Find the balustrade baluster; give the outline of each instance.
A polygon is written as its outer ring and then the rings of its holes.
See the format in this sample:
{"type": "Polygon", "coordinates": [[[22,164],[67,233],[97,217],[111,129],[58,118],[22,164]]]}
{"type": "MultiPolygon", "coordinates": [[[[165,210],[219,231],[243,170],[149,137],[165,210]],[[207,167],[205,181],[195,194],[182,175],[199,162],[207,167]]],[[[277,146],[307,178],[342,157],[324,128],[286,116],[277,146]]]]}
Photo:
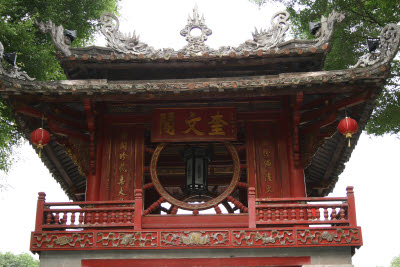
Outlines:
{"type": "Polygon", "coordinates": [[[341,207],[339,211],[340,216],[340,220],[345,220],[346,219],[345,216],[345,211],[343,207],[341,207]]]}
{"type": "Polygon", "coordinates": [[[57,212],[55,212],[54,221],[55,224],[59,224],[59,213],[57,212]]]}
{"type": "Polygon", "coordinates": [[[71,225],[75,225],[76,215],[75,216],[75,211],[73,211],[71,212],[70,223],[71,225]]]}
{"type": "Polygon", "coordinates": [[[322,220],[320,219],[321,217],[320,208],[319,207],[317,208],[316,209],[316,217],[318,221],[322,220]]]}
{"type": "Polygon", "coordinates": [[[115,209],[111,210],[110,219],[110,221],[112,224],[115,223],[116,219],[115,216],[116,218],[115,210],[113,210],[115,209]]]}
{"type": "Polygon", "coordinates": [[[118,215],[119,219],[119,223],[123,223],[124,218],[123,217],[123,210],[119,210],[119,214],[118,215]]]}
{"type": "Polygon", "coordinates": [[[256,216],[256,220],[264,221],[264,209],[262,208],[258,208],[257,211],[256,216]]]}
{"type": "Polygon", "coordinates": [[[312,209],[308,208],[307,210],[306,208],[307,214],[307,220],[313,219],[312,209]]]}
{"type": "Polygon", "coordinates": [[[333,207],[332,209],[331,216],[331,220],[337,220],[337,216],[336,207],[333,207]]]}
{"type": "Polygon", "coordinates": [[[67,225],[68,219],[68,214],[71,212],[65,212],[64,211],[63,216],[61,220],[61,224],[65,225],[66,223],[67,225]]]}
{"type": "Polygon", "coordinates": [[[88,211],[84,213],[86,214],[86,216],[85,220],[85,224],[91,224],[93,223],[92,219],[93,221],[93,216],[92,212],[88,211]]]}
{"type": "Polygon", "coordinates": [[[132,223],[133,221],[132,222],[133,217],[132,219],[132,214],[131,210],[128,210],[127,213],[127,221],[128,223],[132,223]]]}
{"type": "Polygon", "coordinates": [[[328,213],[328,208],[323,208],[324,210],[324,219],[325,221],[328,220],[329,216],[328,213]]]}
{"type": "Polygon", "coordinates": [[[52,216],[53,216],[51,212],[48,212],[46,216],[46,224],[51,224],[52,220],[52,216]]]}
{"type": "Polygon", "coordinates": [[[305,220],[305,213],[303,208],[300,208],[299,212],[299,216],[300,218],[298,219],[302,220],[305,220]]]}
{"type": "Polygon", "coordinates": [[[296,208],[292,208],[291,211],[291,220],[296,220],[296,216],[297,218],[296,213],[296,208]]]}
{"type": "Polygon", "coordinates": [[[94,217],[95,221],[94,223],[96,224],[99,224],[100,218],[100,216],[99,211],[96,211],[95,214],[95,219],[94,217]]]}
{"type": "Polygon", "coordinates": [[[287,208],[284,208],[283,211],[283,220],[288,220],[288,212],[287,208]]]}
{"type": "Polygon", "coordinates": [[[127,223],[128,219],[127,211],[125,209],[123,212],[123,223],[127,223]]]}
{"type": "Polygon", "coordinates": [[[121,218],[119,212],[119,210],[115,210],[115,222],[116,224],[120,223],[121,218]]]}
{"type": "Polygon", "coordinates": [[[108,213],[105,209],[102,214],[102,218],[103,216],[102,221],[103,224],[107,224],[108,222],[108,213]]]}
{"type": "Polygon", "coordinates": [[[82,225],[84,220],[85,214],[86,213],[80,212],[78,214],[78,221],[79,225],[82,225]]]}
{"type": "Polygon", "coordinates": [[[270,208],[267,208],[267,221],[271,221],[272,219],[272,212],[270,208]]]}

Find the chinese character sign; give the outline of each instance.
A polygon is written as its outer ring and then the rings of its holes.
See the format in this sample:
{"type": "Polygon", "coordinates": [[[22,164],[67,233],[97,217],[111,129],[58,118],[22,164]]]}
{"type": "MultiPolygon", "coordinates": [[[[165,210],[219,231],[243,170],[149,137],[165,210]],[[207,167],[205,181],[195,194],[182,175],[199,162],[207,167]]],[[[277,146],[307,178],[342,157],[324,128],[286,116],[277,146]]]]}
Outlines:
{"type": "Polygon", "coordinates": [[[176,142],[199,141],[232,141],[237,139],[236,116],[236,109],[229,107],[207,107],[203,108],[174,108],[170,109],[166,108],[155,109],[153,112],[152,125],[152,142],[176,142]]]}

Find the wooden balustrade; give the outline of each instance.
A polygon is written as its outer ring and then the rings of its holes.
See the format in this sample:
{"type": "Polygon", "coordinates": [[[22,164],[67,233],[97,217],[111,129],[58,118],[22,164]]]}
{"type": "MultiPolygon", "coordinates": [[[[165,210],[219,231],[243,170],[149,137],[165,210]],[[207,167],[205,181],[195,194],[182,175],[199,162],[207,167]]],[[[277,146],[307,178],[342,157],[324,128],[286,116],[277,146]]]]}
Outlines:
{"type": "Polygon", "coordinates": [[[289,226],[302,225],[341,225],[356,226],[355,209],[353,189],[352,187],[347,187],[347,197],[335,198],[324,197],[314,198],[291,198],[267,199],[259,198],[255,199],[256,217],[256,225],[281,226],[285,225],[289,226]]]}
{"type": "Polygon", "coordinates": [[[116,227],[121,228],[134,226],[135,201],[104,201],[100,202],[96,201],[82,202],[63,202],[55,203],[45,202],[45,193],[39,193],[38,205],[35,231],[62,229],[91,228],[99,228],[116,227]]]}
{"type": "MultiPolygon", "coordinates": [[[[142,190],[135,190],[135,200],[125,201],[109,201],[69,202],[53,203],[45,202],[45,193],[39,193],[35,231],[63,230],[72,229],[104,229],[109,228],[118,229],[129,228],[137,230],[142,229],[142,219],[146,218],[146,226],[153,225],[152,220],[160,220],[164,222],[163,228],[171,227],[162,217],[171,217],[174,221],[180,218],[176,216],[177,206],[171,206],[171,216],[154,216],[147,218],[150,213],[166,200],[162,197],[147,209],[143,211],[142,202],[142,190]]],[[[307,227],[311,225],[330,226],[357,226],[354,195],[352,186],[347,188],[347,197],[330,198],[326,197],[310,198],[287,198],[271,199],[255,198],[255,187],[248,187],[248,208],[231,196],[226,198],[246,214],[249,228],[266,227],[307,227]]],[[[222,213],[217,204],[214,208],[217,214],[213,215],[200,215],[204,217],[208,216],[208,221],[220,220],[216,217],[228,216],[222,213]]],[[[242,227],[243,216],[231,216],[240,221],[240,227],[242,227]]],[[[189,217],[185,216],[185,221],[190,222],[189,217]]],[[[235,220],[230,224],[235,225],[235,220]]]]}

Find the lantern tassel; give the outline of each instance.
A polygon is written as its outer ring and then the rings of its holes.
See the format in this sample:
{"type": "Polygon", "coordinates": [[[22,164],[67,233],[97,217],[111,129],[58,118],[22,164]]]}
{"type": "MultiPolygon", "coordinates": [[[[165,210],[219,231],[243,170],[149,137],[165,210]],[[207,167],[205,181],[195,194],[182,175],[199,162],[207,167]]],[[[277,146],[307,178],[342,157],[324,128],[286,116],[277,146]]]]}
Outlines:
{"type": "Polygon", "coordinates": [[[38,153],[39,157],[40,159],[41,157],[41,153],[42,149],[39,149],[39,155],[38,153]]]}
{"type": "Polygon", "coordinates": [[[350,142],[351,139],[349,137],[348,142],[348,147],[351,147],[351,140],[350,142]]]}

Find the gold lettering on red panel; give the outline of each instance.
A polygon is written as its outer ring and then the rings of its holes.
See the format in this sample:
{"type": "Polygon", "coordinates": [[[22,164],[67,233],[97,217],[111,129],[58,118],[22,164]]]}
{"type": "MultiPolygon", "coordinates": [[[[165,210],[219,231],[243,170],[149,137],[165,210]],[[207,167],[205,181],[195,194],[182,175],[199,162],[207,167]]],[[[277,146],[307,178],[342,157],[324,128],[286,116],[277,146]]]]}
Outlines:
{"type": "Polygon", "coordinates": [[[211,128],[211,131],[207,134],[212,135],[221,135],[225,136],[226,134],[223,127],[229,124],[224,120],[223,119],[223,115],[219,114],[221,113],[219,112],[216,113],[218,114],[211,116],[211,121],[207,123],[210,124],[211,128]]]}
{"type": "Polygon", "coordinates": [[[269,143],[268,141],[264,140],[262,143],[262,156],[264,171],[264,175],[265,189],[264,189],[267,198],[270,198],[274,192],[273,188],[272,169],[271,167],[273,166],[272,161],[272,148],[269,143]]]}
{"type": "Polygon", "coordinates": [[[188,127],[185,131],[183,131],[184,134],[188,134],[188,133],[192,132],[197,135],[204,135],[204,132],[202,132],[197,129],[196,128],[196,124],[202,120],[202,118],[198,116],[193,112],[190,112],[190,116],[186,119],[185,118],[185,122],[188,127]]]}
{"type": "Polygon", "coordinates": [[[119,188],[117,196],[119,200],[125,200],[127,195],[126,190],[128,190],[126,181],[125,174],[128,173],[128,168],[127,170],[128,165],[127,160],[129,152],[128,142],[127,139],[128,135],[126,132],[122,132],[120,136],[121,140],[119,144],[119,149],[118,153],[119,165],[118,169],[119,173],[119,180],[116,184],[120,187],[119,188]]]}
{"type": "Polygon", "coordinates": [[[206,107],[202,108],[198,107],[188,107],[186,108],[161,108],[153,110],[151,138],[152,142],[182,142],[205,141],[232,141],[237,140],[237,127],[236,108],[230,107],[206,107]]]}
{"type": "Polygon", "coordinates": [[[175,113],[173,112],[170,112],[166,113],[161,113],[160,116],[160,135],[162,135],[164,133],[169,134],[167,135],[174,136],[175,134],[175,113]]]}

